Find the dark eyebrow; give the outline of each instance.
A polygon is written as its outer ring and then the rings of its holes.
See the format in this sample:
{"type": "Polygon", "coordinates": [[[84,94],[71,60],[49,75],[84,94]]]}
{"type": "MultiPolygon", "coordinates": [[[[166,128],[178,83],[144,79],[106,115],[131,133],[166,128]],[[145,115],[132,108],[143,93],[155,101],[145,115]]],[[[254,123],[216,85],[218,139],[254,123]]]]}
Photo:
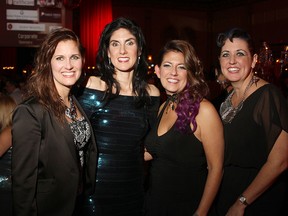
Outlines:
{"type": "MultiPolygon", "coordinates": [[[[136,38],[129,38],[124,41],[126,42],[131,40],[136,41],[136,38]]],[[[113,42],[120,42],[117,40],[111,40],[110,43],[113,42]]]]}

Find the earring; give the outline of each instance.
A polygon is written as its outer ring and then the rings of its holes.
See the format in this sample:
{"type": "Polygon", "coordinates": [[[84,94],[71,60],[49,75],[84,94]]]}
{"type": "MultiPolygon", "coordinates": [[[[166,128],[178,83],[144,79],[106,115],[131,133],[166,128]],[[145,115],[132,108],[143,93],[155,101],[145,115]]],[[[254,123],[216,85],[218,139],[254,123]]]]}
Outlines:
{"type": "Polygon", "coordinates": [[[138,65],[140,62],[140,56],[138,56],[138,65]]]}
{"type": "Polygon", "coordinates": [[[111,65],[111,59],[109,57],[108,60],[109,65],[111,65]]]}

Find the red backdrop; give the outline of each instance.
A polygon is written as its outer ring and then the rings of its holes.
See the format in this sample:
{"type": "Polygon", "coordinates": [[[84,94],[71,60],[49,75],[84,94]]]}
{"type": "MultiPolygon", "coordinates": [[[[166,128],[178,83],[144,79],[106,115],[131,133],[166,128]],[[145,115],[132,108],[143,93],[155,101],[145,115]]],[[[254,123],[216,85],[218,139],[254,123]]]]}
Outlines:
{"type": "Polygon", "coordinates": [[[96,53],[98,48],[98,44],[100,35],[106,24],[112,21],[112,9],[111,0],[82,0],[80,6],[80,37],[83,44],[86,49],[86,66],[95,66],[96,53]]]}

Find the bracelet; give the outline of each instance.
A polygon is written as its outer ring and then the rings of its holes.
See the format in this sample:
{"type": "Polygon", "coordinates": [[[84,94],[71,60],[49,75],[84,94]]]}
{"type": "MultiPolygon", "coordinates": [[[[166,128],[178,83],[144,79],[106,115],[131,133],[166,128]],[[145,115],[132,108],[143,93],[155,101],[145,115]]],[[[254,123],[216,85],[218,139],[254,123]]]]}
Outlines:
{"type": "Polygon", "coordinates": [[[249,205],[247,201],[246,197],[245,197],[241,194],[239,198],[239,200],[243,205],[248,206],[249,205]]]}

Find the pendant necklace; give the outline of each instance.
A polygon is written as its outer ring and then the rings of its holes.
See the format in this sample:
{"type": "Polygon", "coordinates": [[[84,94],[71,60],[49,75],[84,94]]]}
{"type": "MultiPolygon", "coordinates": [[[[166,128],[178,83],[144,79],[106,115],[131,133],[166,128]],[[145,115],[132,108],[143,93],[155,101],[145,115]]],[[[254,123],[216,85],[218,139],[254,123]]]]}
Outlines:
{"type": "MultiPolygon", "coordinates": [[[[68,99],[70,104],[70,108],[65,105],[66,106],[65,115],[70,119],[73,121],[75,121],[77,117],[77,114],[76,107],[72,98],[73,97],[69,95],[68,99]]],[[[64,103],[63,99],[61,97],[62,102],[64,103]]]]}
{"type": "Polygon", "coordinates": [[[177,103],[178,99],[178,94],[174,94],[172,95],[167,95],[167,100],[166,105],[167,103],[166,107],[167,106],[166,110],[166,114],[168,113],[169,109],[173,110],[173,111],[175,110],[175,106],[174,103],[177,103]]]}

